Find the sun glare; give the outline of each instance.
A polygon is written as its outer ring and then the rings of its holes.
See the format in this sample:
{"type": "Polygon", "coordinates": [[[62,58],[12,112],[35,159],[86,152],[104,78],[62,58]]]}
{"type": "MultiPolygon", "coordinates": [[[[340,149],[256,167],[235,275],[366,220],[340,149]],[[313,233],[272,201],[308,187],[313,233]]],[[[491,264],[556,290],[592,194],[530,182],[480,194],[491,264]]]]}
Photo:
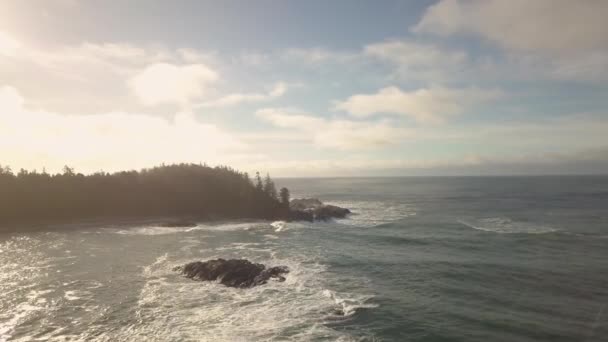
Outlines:
{"type": "Polygon", "coordinates": [[[10,57],[15,55],[21,46],[20,42],[10,35],[8,33],[0,31],[0,55],[8,56],[10,57]]]}

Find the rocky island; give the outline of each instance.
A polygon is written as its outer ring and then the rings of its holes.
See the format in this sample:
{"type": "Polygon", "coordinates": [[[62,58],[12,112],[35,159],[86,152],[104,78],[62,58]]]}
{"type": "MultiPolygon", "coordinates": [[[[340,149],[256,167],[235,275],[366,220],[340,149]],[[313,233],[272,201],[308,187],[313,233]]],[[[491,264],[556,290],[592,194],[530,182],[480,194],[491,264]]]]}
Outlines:
{"type": "Polygon", "coordinates": [[[275,279],[278,281],[286,281],[282,274],[288,273],[289,269],[285,266],[279,266],[267,268],[265,265],[251,262],[244,259],[231,259],[227,260],[220,258],[212,260],[191,262],[183,266],[176,267],[174,270],[179,271],[188,278],[203,281],[218,281],[225,286],[239,288],[248,288],[260,285],[265,284],[271,279],[275,279]]]}
{"type": "Polygon", "coordinates": [[[334,218],[344,218],[352,212],[349,209],[340,207],[333,205],[326,204],[315,198],[305,198],[301,199],[294,199],[290,201],[289,208],[289,213],[288,220],[293,221],[301,221],[303,220],[311,222],[316,221],[323,221],[334,218]]]}

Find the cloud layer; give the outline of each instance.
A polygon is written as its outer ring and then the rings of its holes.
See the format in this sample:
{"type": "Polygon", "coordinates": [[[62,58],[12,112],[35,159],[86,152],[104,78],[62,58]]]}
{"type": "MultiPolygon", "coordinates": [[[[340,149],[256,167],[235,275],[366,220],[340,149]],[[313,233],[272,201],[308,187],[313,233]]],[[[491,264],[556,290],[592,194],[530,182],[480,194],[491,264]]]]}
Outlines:
{"type": "Polygon", "coordinates": [[[461,113],[472,106],[497,99],[503,94],[498,90],[484,90],[476,88],[453,89],[435,86],[407,92],[395,87],[384,88],[373,94],[362,94],[354,95],[345,100],[335,104],[335,109],[346,111],[355,116],[363,117],[381,113],[398,114],[409,117],[420,123],[443,123],[450,117],[461,113]]]}
{"type": "Polygon", "coordinates": [[[604,16],[608,11],[608,2],[601,1],[537,0],[533,1],[521,0],[475,0],[471,1],[457,0],[443,0],[429,8],[413,30],[417,32],[425,32],[442,35],[463,34],[475,34],[508,49],[539,51],[554,53],[570,53],[583,50],[585,51],[608,48],[606,37],[608,30],[604,16]]]}
{"type": "Polygon", "coordinates": [[[204,95],[205,87],[219,79],[218,74],[203,64],[192,64],[180,66],[166,63],[157,63],[148,66],[139,73],[129,80],[129,85],[134,92],[144,105],[156,105],[166,103],[176,103],[184,106],[204,95]]]}
{"type": "MultiPolygon", "coordinates": [[[[207,26],[213,33],[200,30],[193,36],[175,30],[183,25],[168,21],[162,32],[154,30],[144,7],[130,14],[142,30],[132,34],[131,30],[105,28],[91,15],[90,27],[77,22],[61,37],[62,32],[34,34],[38,22],[30,21],[26,30],[11,12],[12,7],[0,3],[0,17],[4,19],[0,39],[0,161],[18,167],[59,169],[67,162],[85,171],[149,166],[163,162],[198,161],[225,163],[254,172],[256,168],[279,171],[278,175],[292,175],[297,171],[336,175],[347,174],[349,169],[381,175],[381,170],[434,169],[449,173],[451,169],[510,170],[507,164],[555,166],[559,163],[587,165],[580,170],[596,172],[591,165],[606,165],[607,132],[608,24],[604,17],[608,7],[605,1],[536,0],[440,0],[425,9],[419,3],[403,4],[409,14],[390,24],[374,19],[392,17],[356,12],[356,21],[331,26],[349,39],[331,40],[327,30],[305,27],[285,41],[274,42],[287,34],[268,35],[280,21],[266,20],[269,29],[241,41],[242,33],[231,25],[207,26]],[[223,41],[215,39],[216,35],[234,38],[223,41]],[[363,28],[360,24],[362,17],[370,22],[363,28]]],[[[46,16],[57,16],[46,24],[65,20],[64,6],[45,7],[46,16]]],[[[100,8],[79,1],[72,13],[100,8]]],[[[361,4],[388,14],[389,5],[361,4]]],[[[32,6],[24,4],[21,15],[32,14],[32,6]]],[[[340,8],[344,16],[356,6],[340,8]]],[[[268,19],[278,15],[268,10],[268,19]]]]}
{"type": "Polygon", "coordinates": [[[336,119],[327,119],[312,115],[293,108],[264,108],[255,112],[257,116],[277,127],[285,129],[291,129],[303,132],[313,141],[316,146],[327,148],[334,148],[344,150],[352,150],[371,149],[395,144],[406,137],[406,131],[402,129],[394,127],[388,122],[359,122],[350,120],[336,119]]]}
{"type": "Polygon", "coordinates": [[[2,163],[32,169],[45,167],[49,170],[60,170],[63,165],[68,164],[89,172],[101,169],[110,170],[138,168],[168,162],[191,162],[199,160],[215,163],[230,161],[230,153],[236,154],[247,150],[245,145],[236,138],[213,125],[198,122],[191,112],[178,112],[169,120],[143,113],[110,112],[96,115],[62,115],[50,112],[30,110],[24,107],[25,101],[16,89],[9,87],[0,87],[0,153],[2,157],[2,163]]]}

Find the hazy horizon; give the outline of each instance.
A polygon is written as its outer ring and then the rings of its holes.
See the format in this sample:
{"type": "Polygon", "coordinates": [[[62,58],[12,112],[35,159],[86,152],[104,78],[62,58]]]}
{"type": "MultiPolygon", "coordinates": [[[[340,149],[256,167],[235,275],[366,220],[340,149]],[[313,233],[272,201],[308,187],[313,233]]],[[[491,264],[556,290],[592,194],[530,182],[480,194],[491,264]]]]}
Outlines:
{"type": "Polygon", "coordinates": [[[278,177],[346,177],[543,175],[608,174],[608,98],[608,25],[605,19],[608,3],[599,1],[462,1],[458,0],[361,2],[341,1],[260,1],[255,3],[236,1],[108,1],[100,2],[69,0],[48,2],[8,1],[0,3],[0,166],[59,172],[66,164],[83,173],[139,169],[172,162],[223,164],[251,173],[259,171],[278,177]]]}

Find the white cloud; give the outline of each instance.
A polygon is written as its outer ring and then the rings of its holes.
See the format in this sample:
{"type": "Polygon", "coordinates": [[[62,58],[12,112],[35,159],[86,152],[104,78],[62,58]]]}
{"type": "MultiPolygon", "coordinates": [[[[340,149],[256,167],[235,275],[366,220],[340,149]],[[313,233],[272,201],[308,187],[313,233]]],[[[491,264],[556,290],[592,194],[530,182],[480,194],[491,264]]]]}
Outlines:
{"type": "Polygon", "coordinates": [[[268,122],[277,127],[305,132],[310,138],[314,144],[320,147],[325,147],[343,150],[356,149],[367,149],[380,147],[395,144],[407,136],[409,132],[403,129],[396,127],[387,121],[377,122],[363,122],[347,120],[321,118],[292,108],[265,108],[257,111],[256,115],[260,118],[268,122]]]}
{"type": "Polygon", "coordinates": [[[21,43],[15,38],[11,35],[6,32],[0,31],[0,57],[4,56],[8,57],[12,57],[16,55],[18,51],[21,47],[21,43]]]}
{"type": "Polygon", "coordinates": [[[468,66],[469,60],[469,56],[463,51],[454,51],[441,48],[435,45],[404,40],[393,40],[368,45],[364,47],[364,54],[371,57],[394,64],[398,68],[401,75],[408,78],[433,79],[433,80],[446,78],[449,74],[457,72],[468,66]]]}
{"type": "Polygon", "coordinates": [[[293,108],[265,108],[256,111],[256,115],[260,118],[280,128],[292,128],[310,130],[321,127],[326,123],[325,119],[319,117],[315,117],[309,114],[293,108]]]}
{"type": "Polygon", "coordinates": [[[214,89],[209,86],[213,79],[219,78],[216,64],[213,55],[190,49],[169,50],[159,46],[142,46],[126,43],[97,43],[85,42],[73,45],[51,45],[43,48],[20,41],[17,49],[11,49],[12,58],[0,54],[0,72],[2,76],[2,84],[9,84],[18,88],[28,99],[28,105],[60,113],[102,113],[114,110],[138,111],[142,109],[142,101],[148,104],[156,103],[156,99],[151,99],[151,94],[162,91],[163,87],[172,88],[157,99],[164,102],[187,102],[201,94],[209,93],[214,89]],[[137,83],[127,81],[137,79],[138,75],[148,77],[151,83],[137,86],[141,99],[136,95],[131,86],[137,83]],[[171,81],[163,84],[152,81],[153,76],[165,76],[171,81]],[[165,70],[168,75],[162,75],[165,70]]]}
{"type": "Polygon", "coordinates": [[[608,23],[605,18],[608,11],[608,1],[582,0],[575,1],[567,0],[511,0],[507,1],[497,0],[476,0],[472,1],[454,0],[443,0],[428,9],[420,21],[413,29],[418,32],[428,32],[441,35],[464,34],[476,34],[507,48],[512,49],[558,52],[587,51],[608,48],[608,23]]]}
{"type": "Polygon", "coordinates": [[[254,160],[245,165],[251,170],[269,170],[274,176],[303,177],[319,176],[324,177],[344,177],[378,175],[394,176],[413,175],[477,175],[481,174],[494,175],[535,174],[545,175],[550,174],[604,174],[608,169],[608,145],[602,148],[578,150],[565,153],[524,153],[499,156],[488,154],[470,154],[463,156],[439,159],[435,158],[424,159],[410,158],[393,158],[389,159],[357,156],[352,158],[336,159],[275,160],[269,159],[254,160]]]}
{"type": "Polygon", "coordinates": [[[512,72],[552,79],[587,81],[604,81],[608,78],[608,22],[605,18],[608,11],[608,1],[581,0],[577,1],[563,0],[512,0],[508,1],[494,0],[475,0],[471,1],[457,0],[443,0],[429,7],[417,25],[412,28],[414,32],[435,34],[440,36],[469,35],[480,37],[504,49],[510,56],[510,65],[498,65],[504,77],[512,77],[512,72]]]}
{"type": "Polygon", "coordinates": [[[218,74],[203,64],[194,64],[181,66],[165,63],[157,63],[149,66],[129,80],[129,85],[144,105],[155,105],[165,103],[176,103],[182,105],[186,105],[191,101],[204,95],[205,88],[210,84],[218,80],[218,74]]]}
{"type": "Polygon", "coordinates": [[[473,87],[469,88],[455,89],[435,86],[408,92],[403,91],[393,86],[381,89],[376,94],[363,94],[353,95],[344,101],[336,102],[335,109],[346,111],[355,116],[363,117],[381,113],[399,114],[410,117],[421,123],[442,123],[449,117],[459,114],[473,106],[499,98],[503,94],[497,90],[485,90],[473,87]]]}
{"type": "Polygon", "coordinates": [[[145,49],[128,44],[120,43],[109,43],[95,44],[86,42],[74,48],[67,48],[72,51],[68,54],[73,56],[74,59],[84,55],[89,56],[95,56],[101,59],[106,58],[110,58],[122,60],[123,59],[140,58],[144,58],[148,57],[148,53],[145,49]]]}
{"type": "Polygon", "coordinates": [[[288,87],[286,83],[279,82],[267,93],[240,93],[230,94],[215,100],[207,101],[196,105],[196,107],[225,107],[232,106],[244,103],[251,103],[269,101],[275,98],[277,98],[283,95],[287,92],[288,87]]]}
{"type": "Polygon", "coordinates": [[[243,153],[247,147],[233,136],[212,125],[199,122],[190,112],[179,112],[170,120],[141,113],[129,113],[117,111],[94,115],[62,115],[51,112],[30,110],[26,108],[24,99],[17,90],[11,87],[1,87],[0,92],[0,152],[2,163],[17,167],[38,168],[45,166],[50,170],[59,170],[65,164],[70,164],[85,172],[95,171],[101,168],[108,170],[128,169],[146,167],[162,163],[206,161],[212,163],[230,162],[232,153],[243,153]]]}
{"type": "Polygon", "coordinates": [[[310,64],[314,64],[332,62],[339,62],[341,63],[351,61],[358,58],[358,54],[341,51],[337,51],[318,47],[316,48],[293,48],[287,49],[281,52],[281,57],[284,61],[310,64]]]}

